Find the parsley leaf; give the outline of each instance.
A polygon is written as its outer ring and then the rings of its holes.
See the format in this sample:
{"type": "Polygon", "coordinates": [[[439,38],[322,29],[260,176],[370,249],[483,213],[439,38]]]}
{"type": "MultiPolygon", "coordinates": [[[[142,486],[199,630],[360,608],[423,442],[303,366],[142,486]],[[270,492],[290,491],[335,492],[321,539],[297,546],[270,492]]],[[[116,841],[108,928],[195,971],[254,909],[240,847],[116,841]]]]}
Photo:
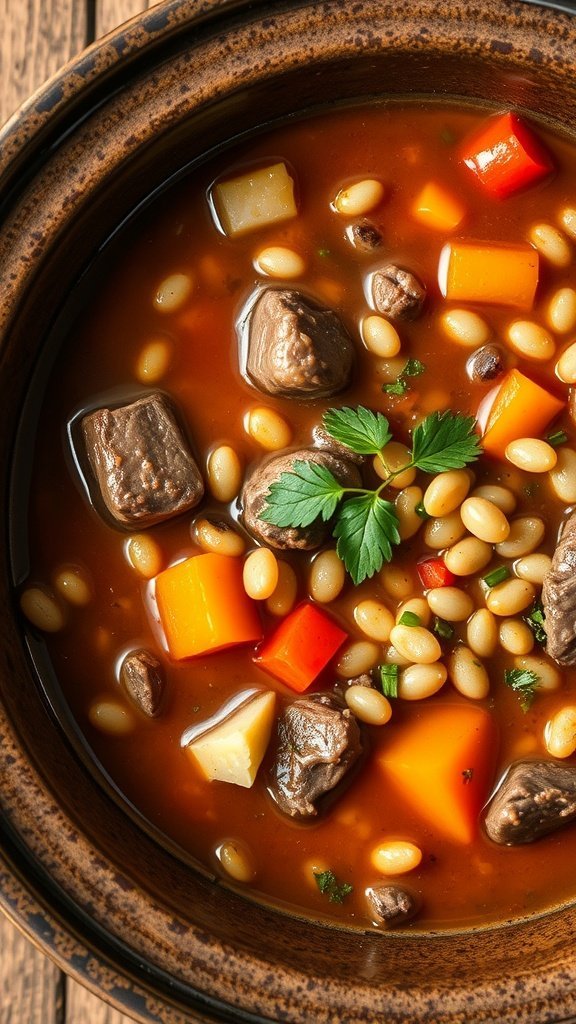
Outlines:
{"type": "Polygon", "coordinates": [[[390,561],[392,557],[392,545],[400,542],[398,527],[399,523],[394,504],[382,498],[373,491],[345,501],[340,509],[334,532],[337,542],[337,552],[356,584],[372,576],[381,568],[384,561],[390,561]]]}
{"type": "Polygon", "coordinates": [[[344,489],[329,470],[319,464],[310,461],[296,460],[291,471],[282,473],[279,479],[272,483],[266,497],[266,503],[261,517],[267,522],[280,527],[305,527],[321,516],[325,522],[333,515],[340,500],[344,493],[344,489]]]}
{"type": "Polygon", "coordinates": [[[323,417],[323,426],[331,437],[350,448],[355,453],[364,455],[377,454],[388,444],[392,437],[388,421],[381,413],[375,413],[359,405],[356,409],[349,408],[333,409],[327,410],[323,417]]]}
{"type": "Polygon", "coordinates": [[[314,872],[314,876],[321,894],[328,896],[330,902],[338,903],[342,903],[345,897],[349,895],[353,890],[353,886],[347,882],[339,883],[337,878],[331,870],[327,870],[322,872],[314,872]]]}
{"type": "Polygon", "coordinates": [[[415,428],[413,435],[412,465],[428,473],[438,473],[446,470],[463,468],[468,463],[476,460],[482,452],[479,438],[475,431],[475,421],[474,417],[448,411],[443,413],[434,412],[415,428]]]}
{"type": "Polygon", "coordinates": [[[535,672],[524,669],[514,669],[510,670],[505,670],[504,677],[505,684],[518,693],[522,710],[525,714],[530,708],[536,695],[536,689],[539,681],[539,677],[535,672]]]}
{"type": "Polygon", "coordinates": [[[383,385],[382,389],[384,393],[401,396],[405,394],[408,389],[408,382],[406,378],[418,376],[422,374],[425,370],[425,365],[419,360],[415,358],[410,358],[407,362],[395,381],[388,384],[383,385]]]}

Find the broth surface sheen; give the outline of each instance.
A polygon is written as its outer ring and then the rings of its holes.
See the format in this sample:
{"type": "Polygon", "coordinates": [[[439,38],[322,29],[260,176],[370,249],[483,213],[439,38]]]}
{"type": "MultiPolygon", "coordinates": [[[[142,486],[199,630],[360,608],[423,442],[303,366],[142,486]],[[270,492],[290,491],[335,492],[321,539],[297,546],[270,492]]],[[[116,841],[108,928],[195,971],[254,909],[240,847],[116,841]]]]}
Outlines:
{"type": "MultiPolygon", "coordinates": [[[[433,814],[420,814],[381,766],[387,748],[424,721],[432,708],[472,705],[486,710],[495,727],[487,762],[488,795],[509,765],[526,758],[550,760],[544,730],[556,713],[575,703],[573,669],[556,669],[560,683],[539,691],[527,710],[503,678],[525,656],[556,668],[524,622],[532,603],[495,618],[500,634],[493,653],[471,660],[485,665],[490,692],[470,700],[450,677],[435,694],[416,701],[391,697],[392,717],[383,725],[360,724],[366,747],[362,760],[311,821],[294,821],[276,807],[266,786],[275,748],[274,732],[252,788],[206,779],[181,744],[234,698],[255,688],[276,693],[276,715],[298,696],[254,661],[254,643],[180,660],[169,657],[153,594],[157,573],[203,551],[192,525],[202,519],[229,523],[244,539],[247,554],[258,545],[243,529],[233,482],[228,501],[226,478],[234,470],[223,455],[225,500],[217,501],[210,486],[198,508],[150,528],[130,551],[130,538],[141,531],[117,529],[87,492],[78,472],[80,418],[100,406],[117,406],[158,390],[172,398],[206,482],[209,457],[218,449],[233,449],[243,476],[269,454],[247,429],[249,415],[261,407],[280,415],[289,432],[288,449],[310,447],[325,409],[362,406],[387,416],[395,439],[409,445],[412,430],[426,415],[451,409],[474,417],[503,377],[471,382],[469,359],[486,342],[498,345],[506,373],[516,368],[565,404],[549,429],[567,434],[555,451],[576,449],[570,382],[560,380],[554,368],[576,333],[570,317],[570,290],[576,287],[573,241],[565,211],[576,210],[576,152],[570,143],[538,125],[532,128],[554,160],[554,173],[504,199],[488,195],[461,160],[462,146],[491,116],[476,109],[410,103],[333,110],[274,128],[200,168],[159,197],[115,243],[104,277],[68,334],[46,387],[37,433],[29,508],[29,575],[21,590],[38,586],[64,615],[45,636],[58,684],[94,756],[122,794],[156,829],[225,882],[294,912],[361,928],[383,928],[367,904],[366,889],[389,882],[404,884],[423,906],[409,927],[429,930],[481,926],[537,913],[575,897],[576,826],[568,826],[525,846],[500,846],[486,838],[480,817],[471,842],[456,839],[433,814]],[[238,329],[254,296],[269,286],[298,290],[337,313],[354,342],[355,366],[351,386],[329,398],[304,400],[262,395],[246,377],[238,329]],[[437,281],[442,247],[461,238],[530,246],[540,255],[538,287],[532,308],[444,299],[437,281]],[[230,238],[215,221],[213,183],[283,162],[296,182],[297,215],[230,238]],[[389,330],[368,346],[360,325],[376,313],[370,294],[371,274],[389,263],[408,269],[426,284],[426,302],[418,318],[393,322],[401,350],[389,330]],[[152,651],[161,663],[165,687],[159,714],[149,718],[133,705],[118,681],[122,659],[137,648],[152,651]],[[446,229],[413,214],[416,201],[432,181],[462,210],[457,225],[446,229]],[[375,848],[396,841],[418,847],[422,861],[403,875],[384,875],[375,866],[375,848]],[[337,209],[341,191],[363,181],[382,183],[374,206],[351,191],[352,213],[337,209]],[[352,243],[352,226],[369,224],[382,239],[370,252],[352,243]],[[353,890],[332,901],[314,876],[329,871],[353,890]],[[382,390],[399,380],[409,358],[423,364],[400,395],[382,390]],[[536,341],[515,325],[527,322],[538,328],[536,341]],[[451,329],[442,317],[455,310],[477,315],[453,318],[451,329]],[[541,348],[543,329],[551,342],[541,348]]],[[[492,549],[482,567],[453,581],[475,612],[488,606],[483,576],[505,564],[511,579],[521,580],[519,559],[553,553],[562,525],[576,502],[576,469],[569,454],[565,497],[559,497],[547,469],[530,473],[502,456],[472,463],[472,487],[504,487],[511,523],[528,516],[544,522],[544,538],[504,555],[492,549]]],[[[394,616],[405,600],[429,594],[416,569],[420,559],[443,557],[451,542],[430,546],[424,538],[432,520],[420,512],[421,526],[394,549],[392,565],[354,587],[349,575],[333,600],[318,605],[350,638],[377,647],[373,669],[387,661],[389,643],[367,636],[358,624],[361,601],[382,602],[394,616]]],[[[275,552],[297,575],[297,603],[307,599],[316,552],[275,552]]],[[[467,602],[440,641],[444,665],[455,648],[469,643],[467,602]]],[[[307,691],[333,693],[340,651],[307,691]]],[[[265,639],[281,621],[261,600],[258,604],[265,639]]],[[[424,492],[435,474],[419,473],[411,484],[424,492]]],[[[380,482],[367,466],[371,488],[380,482]]],[[[576,764],[573,752],[557,762],[576,764]]],[[[330,536],[321,549],[334,549],[330,536]]]]}

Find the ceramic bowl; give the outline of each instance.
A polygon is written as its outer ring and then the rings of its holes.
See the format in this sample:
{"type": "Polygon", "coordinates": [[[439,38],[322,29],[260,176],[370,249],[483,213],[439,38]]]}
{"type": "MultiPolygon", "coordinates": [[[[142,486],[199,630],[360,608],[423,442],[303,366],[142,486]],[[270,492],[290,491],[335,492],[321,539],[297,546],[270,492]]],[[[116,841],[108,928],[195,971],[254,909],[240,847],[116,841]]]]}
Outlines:
{"type": "MultiPolygon", "coordinates": [[[[382,93],[447,95],[530,110],[568,129],[576,123],[576,22],[566,4],[542,6],[508,0],[414,0],[405,6],[383,0],[290,0],[256,4],[248,0],[169,0],[136,19],[73,61],[22,108],[0,134],[0,474],[2,495],[9,496],[15,431],[31,371],[47,333],[95,251],[133,208],[180,167],[234,134],[308,107],[382,93]]],[[[118,1007],[147,1022],[285,1021],[291,1024],[353,1024],[357,1022],[553,1022],[576,1016],[575,906],[558,907],[537,918],[472,932],[410,935],[356,933],[298,920],[247,900],[194,871],[158,843],[130,817],[78,755],[41,694],[15,611],[7,544],[0,549],[0,646],[1,898],[4,909],[57,963],[118,1007]]],[[[11,503],[3,501],[2,528],[6,537],[11,503]]]]}

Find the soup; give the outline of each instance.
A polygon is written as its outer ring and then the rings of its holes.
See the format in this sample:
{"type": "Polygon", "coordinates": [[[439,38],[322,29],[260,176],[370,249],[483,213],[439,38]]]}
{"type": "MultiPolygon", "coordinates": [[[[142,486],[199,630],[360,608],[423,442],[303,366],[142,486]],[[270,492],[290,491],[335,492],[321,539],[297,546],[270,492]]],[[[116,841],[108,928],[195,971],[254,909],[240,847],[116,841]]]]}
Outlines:
{"type": "Polygon", "coordinates": [[[226,883],[294,912],[362,929],[469,927],[533,913],[574,896],[576,703],[573,688],[572,508],[576,501],[576,450],[573,446],[572,386],[576,381],[576,290],[573,286],[576,158],[569,142],[512,115],[411,102],[340,109],[274,128],[207,163],[157,198],[111,246],[89,302],[70,329],[48,379],[37,431],[29,506],[29,574],[18,582],[21,607],[31,628],[44,637],[59,686],[96,759],[124,797],[159,833],[226,883]]]}

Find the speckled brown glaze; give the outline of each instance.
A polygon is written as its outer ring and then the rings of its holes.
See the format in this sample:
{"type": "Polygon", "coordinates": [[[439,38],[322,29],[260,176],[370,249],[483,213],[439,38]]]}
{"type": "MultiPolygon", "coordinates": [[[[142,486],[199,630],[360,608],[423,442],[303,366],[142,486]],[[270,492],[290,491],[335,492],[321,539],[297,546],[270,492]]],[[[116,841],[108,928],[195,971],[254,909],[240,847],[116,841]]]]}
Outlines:
{"type": "MultiPolygon", "coordinates": [[[[248,0],[167,0],[86,52],[32,98],[0,134],[0,478],[6,496],[15,427],[29,373],[49,324],[91,254],[129,209],[171,174],[226,137],[231,124],[245,131],[265,120],[324,102],[383,93],[447,94],[521,106],[566,127],[576,124],[576,19],[545,7],[502,0],[415,0],[406,6],[381,0],[255,3],[248,0]]],[[[40,697],[15,615],[7,550],[0,552],[0,898],[5,910],[64,968],[141,1022],[287,1021],[291,1024],[462,1024],[544,1024],[576,1017],[576,908],[560,907],[541,917],[474,932],[381,935],[335,929],[282,916],[223,887],[155,842],[113,797],[40,697]]]]}

